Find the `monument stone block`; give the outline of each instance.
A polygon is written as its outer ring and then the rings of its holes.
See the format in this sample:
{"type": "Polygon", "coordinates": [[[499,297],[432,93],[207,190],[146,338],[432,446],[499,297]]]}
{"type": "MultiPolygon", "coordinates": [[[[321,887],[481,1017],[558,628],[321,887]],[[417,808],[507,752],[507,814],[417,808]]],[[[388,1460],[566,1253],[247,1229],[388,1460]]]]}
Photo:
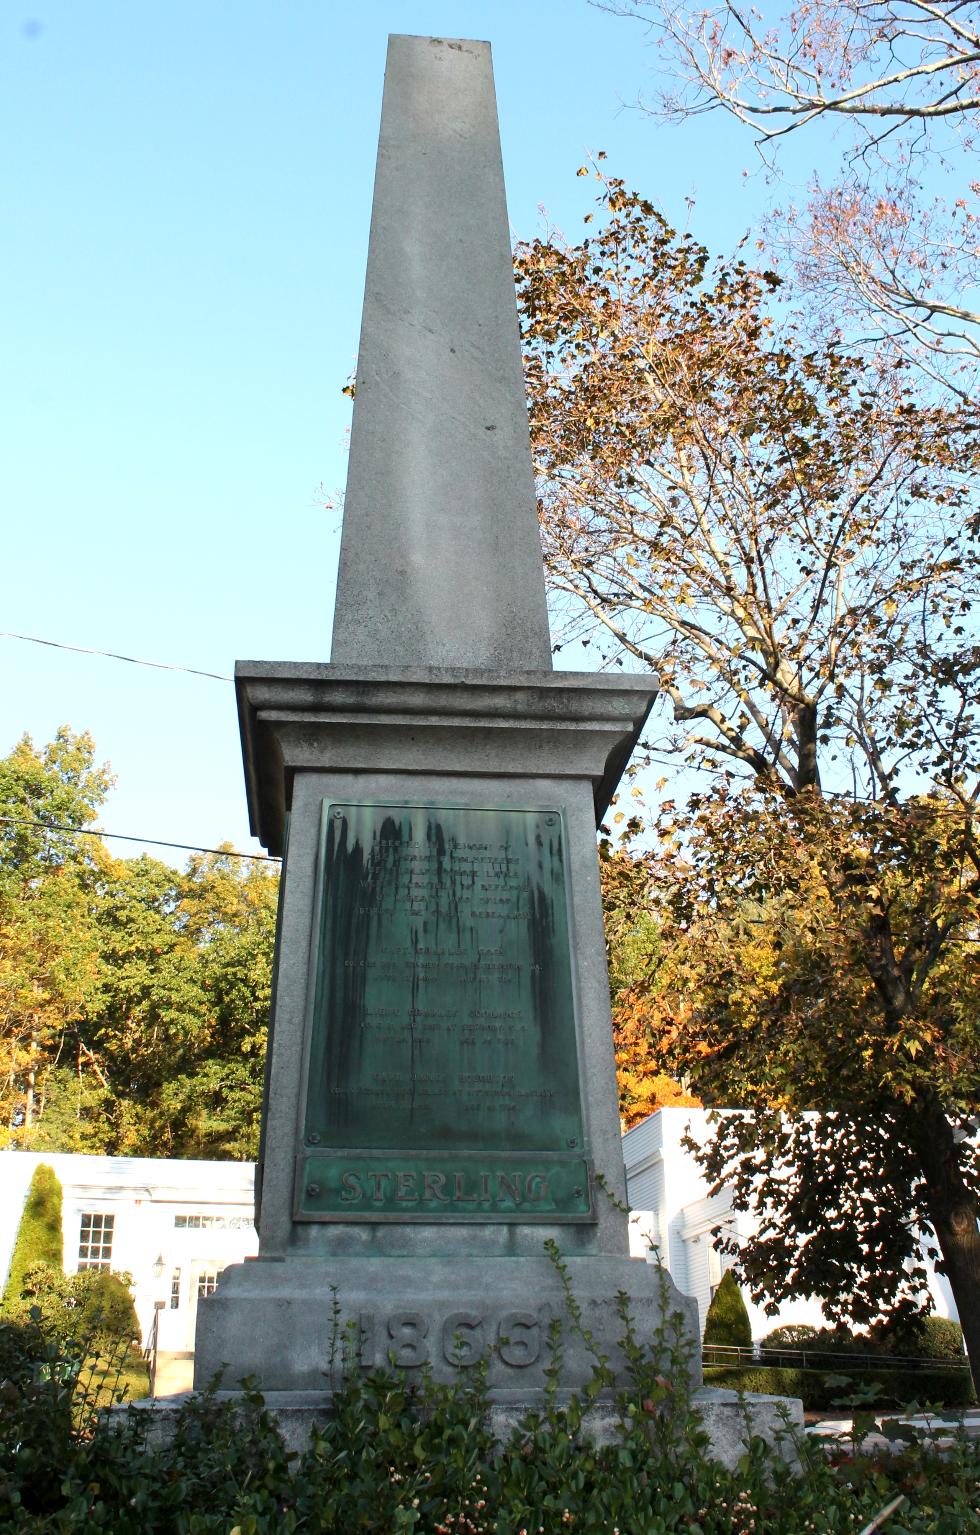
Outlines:
{"type": "MultiPolygon", "coordinates": [[[[199,1311],[195,1379],[202,1386],[221,1368],[226,1386],[250,1375],[284,1412],[326,1405],[339,1368],[394,1364],[448,1378],[489,1351],[490,1392],[501,1413],[543,1401],[549,1324],[565,1315],[566,1278],[599,1347],[622,1374],[615,1296],[626,1294],[641,1339],[676,1311],[696,1353],[696,1310],[662,1270],[630,1258],[595,832],[655,698],[652,678],[553,673],[489,46],[464,40],[394,37],[389,43],[331,663],[239,662],[236,680],[252,830],[284,861],[257,1197],[259,1259],[227,1270],[199,1311]],[[561,1250],[564,1280],[544,1246],[561,1250]]],[[[565,1325],[564,1384],[584,1386],[594,1363],[584,1339],[565,1325]]]]}

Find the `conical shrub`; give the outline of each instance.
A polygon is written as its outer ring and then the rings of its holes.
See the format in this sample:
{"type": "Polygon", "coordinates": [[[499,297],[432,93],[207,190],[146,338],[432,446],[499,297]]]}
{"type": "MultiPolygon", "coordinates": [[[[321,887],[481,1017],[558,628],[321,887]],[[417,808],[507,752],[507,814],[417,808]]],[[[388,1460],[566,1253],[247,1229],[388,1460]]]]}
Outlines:
{"type": "MultiPolygon", "coordinates": [[[[751,1327],[746,1307],[739,1287],[732,1273],[728,1270],[723,1276],[708,1310],[703,1341],[705,1345],[733,1347],[751,1347],[752,1342],[751,1327]]],[[[712,1356],[712,1363],[727,1362],[719,1356],[712,1356]]],[[[733,1354],[732,1361],[736,1361],[738,1356],[733,1354]]]]}
{"type": "Polygon", "coordinates": [[[3,1307],[14,1306],[20,1301],[25,1274],[36,1264],[43,1264],[60,1273],[63,1267],[62,1188],[52,1167],[40,1163],[35,1169],[18,1229],[3,1297],[3,1307]]]}

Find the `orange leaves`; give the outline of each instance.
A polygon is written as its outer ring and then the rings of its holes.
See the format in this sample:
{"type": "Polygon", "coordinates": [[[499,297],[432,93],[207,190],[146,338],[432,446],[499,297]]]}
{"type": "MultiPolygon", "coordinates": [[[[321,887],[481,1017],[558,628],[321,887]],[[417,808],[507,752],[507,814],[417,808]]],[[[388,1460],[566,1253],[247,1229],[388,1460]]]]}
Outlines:
{"type": "MultiPolygon", "coordinates": [[[[612,177],[600,197],[600,228],[586,248],[538,241],[517,252],[533,444],[541,491],[541,522],[549,580],[573,623],[590,613],[603,656],[617,664],[626,657],[660,672],[676,723],[665,745],[706,766],[727,760],[795,790],[830,771],[878,787],[898,756],[930,769],[947,703],[921,674],[968,633],[958,604],[980,586],[980,553],[967,516],[980,452],[980,428],[967,411],[944,410],[915,399],[901,373],[866,369],[832,345],[814,346],[765,306],[778,274],[753,271],[740,260],[711,263],[704,247],[674,231],[646,200],[612,177]],[[905,671],[905,697],[891,686],[905,671]]],[[[957,672],[980,672],[978,657],[957,672]]],[[[967,738],[956,726],[961,757],[967,738]]]]}

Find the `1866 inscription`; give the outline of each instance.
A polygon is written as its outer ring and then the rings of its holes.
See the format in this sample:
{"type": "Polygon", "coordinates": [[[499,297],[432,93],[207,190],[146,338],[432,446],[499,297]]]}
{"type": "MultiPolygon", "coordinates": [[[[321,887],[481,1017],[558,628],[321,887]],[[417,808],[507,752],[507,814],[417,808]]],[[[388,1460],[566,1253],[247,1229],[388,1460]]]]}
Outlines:
{"type": "Polygon", "coordinates": [[[558,811],[371,804],[325,804],[321,848],[317,981],[311,1022],[304,1152],[298,1169],[296,1215],[309,1219],[590,1220],[591,1201],[584,1147],[574,1019],[562,826],[558,811]]]}

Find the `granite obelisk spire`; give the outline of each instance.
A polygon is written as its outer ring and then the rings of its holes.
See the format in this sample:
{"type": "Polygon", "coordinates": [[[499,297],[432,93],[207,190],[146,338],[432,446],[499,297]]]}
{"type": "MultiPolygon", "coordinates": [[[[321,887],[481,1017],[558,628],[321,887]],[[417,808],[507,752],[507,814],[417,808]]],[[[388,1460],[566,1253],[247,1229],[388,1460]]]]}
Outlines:
{"type": "Polygon", "coordinates": [[[334,664],[450,666],[508,670],[549,669],[551,653],[537,522],[490,46],[479,42],[393,35],[389,44],[362,322],[332,652],[334,664]]]}
{"type": "MultiPolygon", "coordinates": [[[[667,1296],[686,1312],[693,1340],[694,1312],[651,1267],[630,1261],[618,1112],[595,832],[654,700],[650,676],[598,676],[552,671],[489,49],[485,43],[395,36],[389,49],[331,663],[239,662],[236,677],[251,825],[271,852],[286,849],[260,1161],[259,1260],[230,1268],[199,1312],[195,1377],[200,1385],[222,1366],[229,1384],[249,1375],[291,1411],[312,1412],[327,1393],[337,1306],[367,1368],[387,1361],[447,1378],[488,1351],[488,1387],[498,1403],[541,1403],[547,1382],[549,1321],[564,1310],[562,1282],[542,1249],[556,1241],[587,1326],[620,1370],[613,1296],[628,1293],[639,1330],[655,1327],[667,1296]]],[[[593,1363],[581,1336],[566,1336],[567,1384],[583,1385],[593,1363]]]]}

